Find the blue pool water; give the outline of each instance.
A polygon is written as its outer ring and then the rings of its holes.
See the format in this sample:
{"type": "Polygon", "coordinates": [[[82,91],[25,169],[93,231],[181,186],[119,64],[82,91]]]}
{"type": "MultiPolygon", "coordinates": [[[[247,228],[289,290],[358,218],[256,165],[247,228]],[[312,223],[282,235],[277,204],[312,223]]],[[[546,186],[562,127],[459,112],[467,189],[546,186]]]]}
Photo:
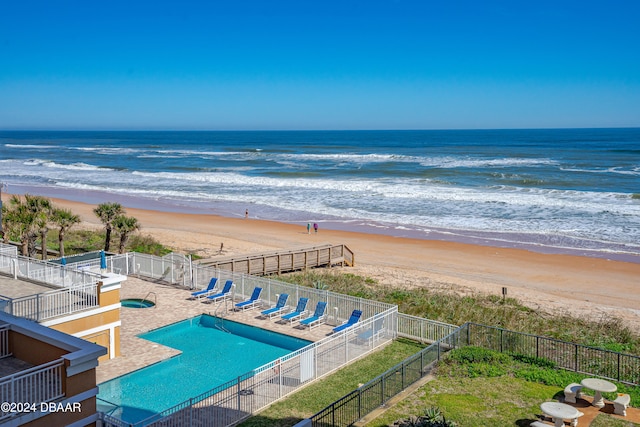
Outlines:
{"type": "Polygon", "coordinates": [[[204,315],[139,335],[139,337],[167,346],[181,350],[182,354],[170,359],[112,380],[99,385],[99,409],[130,423],[138,422],[221,385],[276,359],[310,344],[311,342],[231,321],[224,320],[224,328],[230,332],[221,331],[213,326],[219,320],[212,316],[204,315]]]}

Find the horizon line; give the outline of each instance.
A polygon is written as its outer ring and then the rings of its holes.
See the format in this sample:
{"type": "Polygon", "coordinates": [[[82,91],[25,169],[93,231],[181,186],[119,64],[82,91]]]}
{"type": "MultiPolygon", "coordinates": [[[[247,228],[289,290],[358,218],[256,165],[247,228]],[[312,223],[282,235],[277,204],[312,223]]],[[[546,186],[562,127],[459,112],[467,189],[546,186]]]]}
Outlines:
{"type": "Polygon", "coordinates": [[[146,129],[126,128],[71,128],[49,129],[34,128],[6,129],[0,128],[0,132],[382,132],[389,131],[398,132],[405,131],[409,132],[422,131],[491,131],[514,130],[571,130],[610,129],[640,129],[640,126],[601,126],[588,127],[516,127],[494,128],[387,128],[365,129],[177,129],[158,129],[150,128],[146,129]]]}

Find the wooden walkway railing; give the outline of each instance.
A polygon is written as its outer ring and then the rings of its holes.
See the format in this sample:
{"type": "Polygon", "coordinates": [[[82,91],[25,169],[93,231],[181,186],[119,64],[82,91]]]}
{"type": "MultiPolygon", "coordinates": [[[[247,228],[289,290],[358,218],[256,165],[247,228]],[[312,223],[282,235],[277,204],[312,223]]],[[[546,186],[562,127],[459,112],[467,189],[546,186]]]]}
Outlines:
{"type": "Polygon", "coordinates": [[[351,266],[355,264],[354,254],[345,244],[334,245],[326,243],[322,245],[246,255],[230,257],[220,257],[198,260],[198,264],[241,273],[256,275],[267,275],[307,269],[317,267],[328,267],[336,265],[351,266]]]}

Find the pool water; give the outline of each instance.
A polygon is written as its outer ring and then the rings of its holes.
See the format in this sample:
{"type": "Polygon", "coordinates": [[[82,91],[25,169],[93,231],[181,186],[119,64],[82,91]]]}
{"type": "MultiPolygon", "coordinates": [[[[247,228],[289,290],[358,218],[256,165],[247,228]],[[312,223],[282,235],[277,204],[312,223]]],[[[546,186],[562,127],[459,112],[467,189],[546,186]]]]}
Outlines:
{"type": "Polygon", "coordinates": [[[138,422],[221,385],[276,359],[308,345],[311,342],[227,320],[223,322],[226,332],[214,327],[220,320],[212,316],[203,315],[139,335],[139,337],[167,346],[181,350],[182,354],[99,385],[98,404],[100,410],[130,423],[138,422]]]}
{"type": "Polygon", "coordinates": [[[121,305],[122,307],[131,308],[149,308],[155,306],[155,303],[152,301],[144,299],[123,299],[125,300],[121,300],[121,305]]]}

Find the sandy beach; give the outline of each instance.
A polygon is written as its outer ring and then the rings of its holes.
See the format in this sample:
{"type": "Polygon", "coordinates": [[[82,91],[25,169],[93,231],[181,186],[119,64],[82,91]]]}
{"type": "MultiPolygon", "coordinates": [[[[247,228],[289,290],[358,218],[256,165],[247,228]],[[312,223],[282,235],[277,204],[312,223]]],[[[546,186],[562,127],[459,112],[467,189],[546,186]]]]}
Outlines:
{"type": "MultiPolygon", "coordinates": [[[[316,233],[307,234],[306,224],[297,225],[246,218],[230,218],[212,215],[173,213],[129,208],[125,206],[128,215],[136,217],[142,224],[142,233],[150,235],[177,252],[197,254],[204,257],[220,256],[220,246],[224,256],[322,243],[345,244],[355,253],[356,267],[345,267],[348,272],[377,279],[381,284],[402,288],[423,287],[465,294],[477,292],[501,295],[502,287],[507,287],[508,295],[541,312],[568,313],[597,320],[605,316],[621,317],[633,331],[640,333],[640,264],[579,256],[535,253],[527,250],[498,248],[450,242],[401,238],[383,235],[321,229],[316,233]]],[[[94,205],[52,198],[56,205],[70,209],[82,218],[81,228],[102,228],[101,224],[93,213],[94,205]]]]}

